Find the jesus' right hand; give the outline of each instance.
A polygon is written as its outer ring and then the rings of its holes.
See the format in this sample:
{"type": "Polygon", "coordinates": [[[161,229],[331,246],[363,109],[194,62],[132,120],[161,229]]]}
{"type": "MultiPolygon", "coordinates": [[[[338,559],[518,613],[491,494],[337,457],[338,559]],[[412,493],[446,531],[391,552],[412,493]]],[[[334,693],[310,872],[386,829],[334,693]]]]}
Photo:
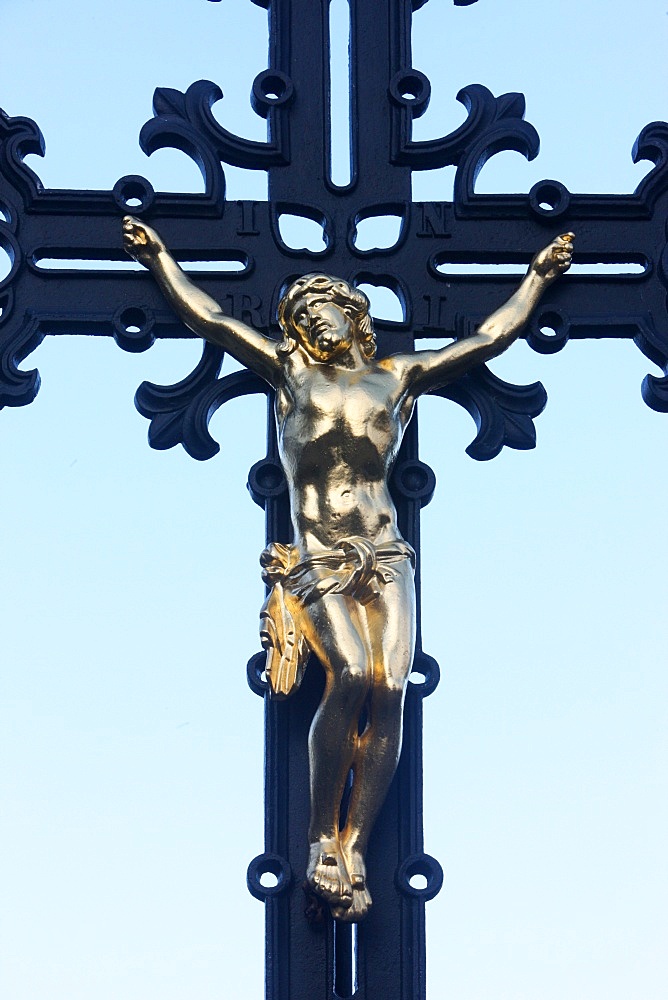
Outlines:
{"type": "Polygon", "coordinates": [[[574,233],[568,232],[557,237],[534,257],[529,269],[539,275],[548,285],[562,274],[570,268],[572,262],[574,233]]]}
{"type": "Polygon", "coordinates": [[[123,218],[123,242],[125,250],[140,263],[147,267],[153,263],[159,252],[165,249],[164,244],[156,232],[149,225],[129,215],[123,218]]]}

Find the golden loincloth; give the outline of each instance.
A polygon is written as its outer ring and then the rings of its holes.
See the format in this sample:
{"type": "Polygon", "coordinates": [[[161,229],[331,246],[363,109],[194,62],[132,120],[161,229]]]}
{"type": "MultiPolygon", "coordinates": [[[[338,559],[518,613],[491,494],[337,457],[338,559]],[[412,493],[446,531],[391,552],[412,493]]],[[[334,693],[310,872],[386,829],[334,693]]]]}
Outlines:
{"type": "Polygon", "coordinates": [[[329,594],[339,594],[349,596],[365,605],[376,599],[384,586],[396,579],[399,573],[393,564],[409,559],[414,570],[416,554],[409,544],[401,539],[377,545],[359,535],[340,540],[338,546],[300,559],[297,547],[274,542],[264,550],[260,558],[263,580],[272,588],[260,612],[260,634],[263,647],[267,652],[266,672],[272,695],[285,698],[298,688],[302,680],[310,649],[292,610],[296,611],[329,594]]]}

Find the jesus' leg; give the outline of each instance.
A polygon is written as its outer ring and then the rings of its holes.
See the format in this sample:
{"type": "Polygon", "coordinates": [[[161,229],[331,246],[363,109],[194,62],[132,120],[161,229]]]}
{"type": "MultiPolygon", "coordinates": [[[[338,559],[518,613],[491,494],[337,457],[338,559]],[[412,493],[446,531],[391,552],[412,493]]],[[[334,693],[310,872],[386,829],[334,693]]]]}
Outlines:
{"type": "Polygon", "coordinates": [[[358,720],[372,682],[372,657],[358,605],[350,598],[338,595],[327,595],[300,611],[300,623],[309,644],[324,668],[326,679],[324,695],[312,723],[309,739],[311,810],[309,833],[310,852],[307,877],[313,888],[332,905],[344,909],[352,904],[352,888],[339,843],[339,816],[343,790],[358,746],[358,720]]]}
{"type": "Polygon", "coordinates": [[[353,904],[345,909],[332,908],[336,919],[355,921],[363,918],[372,902],[366,883],[365,855],[370,834],[395,772],[401,749],[403,705],[406,685],[413,658],[415,638],[415,598],[413,574],[407,561],[397,579],[386,585],[380,597],[366,607],[368,633],[371,641],[374,661],[374,679],[368,705],[369,717],[365,731],[359,738],[353,761],[353,784],[346,826],[341,833],[341,844],[353,891],[353,904]]]}

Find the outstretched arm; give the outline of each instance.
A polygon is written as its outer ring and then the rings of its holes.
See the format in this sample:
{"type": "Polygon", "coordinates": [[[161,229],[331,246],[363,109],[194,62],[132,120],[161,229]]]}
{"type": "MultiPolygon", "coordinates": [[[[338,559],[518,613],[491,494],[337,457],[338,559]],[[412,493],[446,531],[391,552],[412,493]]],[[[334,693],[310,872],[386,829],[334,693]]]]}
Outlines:
{"type": "Polygon", "coordinates": [[[507,302],[487,318],[473,335],[439,350],[417,352],[412,356],[395,356],[391,361],[404,366],[401,376],[409,396],[413,397],[443,385],[462,375],[472,367],[483,363],[500,354],[516,340],[547,287],[571,266],[574,234],[567,233],[558,237],[534,257],[520,286],[507,302]]]}
{"type": "Polygon", "coordinates": [[[195,285],[185,274],[171,255],[161,238],[150,226],[130,216],[126,216],[123,221],[124,246],[128,253],[151,271],[170,305],[186,325],[194,332],[205,339],[222,347],[243,364],[264,378],[272,385],[276,384],[281,367],[275,351],[275,342],[247,325],[224,314],[217,302],[195,285]]]}

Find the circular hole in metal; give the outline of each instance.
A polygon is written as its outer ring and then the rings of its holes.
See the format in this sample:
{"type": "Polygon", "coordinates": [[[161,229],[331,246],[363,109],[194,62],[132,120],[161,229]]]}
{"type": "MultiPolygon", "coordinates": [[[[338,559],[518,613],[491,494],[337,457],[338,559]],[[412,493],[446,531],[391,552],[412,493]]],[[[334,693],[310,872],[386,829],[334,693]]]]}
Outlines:
{"type": "Polygon", "coordinates": [[[424,673],[420,672],[419,670],[413,669],[409,675],[408,679],[411,684],[418,685],[423,685],[427,682],[427,678],[424,673]]]}
{"type": "Polygon", "coordinates": [[[553,354],[562,349],[569,340],[569,323],[567,317],[557,309],[549,309],[538,314],[530,325],[527,341],[530,347],[540,353],[547,354],[553,354]]]}
{"type": "Polygon", "coordinates": [[[420,650],[416,652],[413,666],[408,678],[409,683],[413,686],[415,693],[421,697],[425,697],[431,694],[438,685],[440,678],[440,671],[437,661],[432,657],[420,650]]]}
{"type": "Polygon", "coordinates": [[[265,668],[266,664],[266,653],[264,650],[253,655],[249,660],[247,664],[247,680],[251,690],[259,696],[263,698],[267,691],[268,681],[265,668]]]}
{"type": "Polygon", "coordinates": [[[528,345],[540,354],[555,354],[563,348],[568,342],[568,336],[570,325],[567,317],[557,309],[547,309],[535,316],[530,326],[527,338],[528,345]]]}
{"type": "Polygon", "coordinates": [[[153,315],[151,310],[136,306],[131,306],[117,311],[113,318],[114,337],[118,345],[124,350],[135,353],[141,352],[149,348],[153,342],[153,315]]]}
{"type": "Polygon", "coordinates": [[[389,87],[390,94],[395,103],[410,108],[413,116],[418,116],[422,114],[428,105],[430,94],[430,84],[428,78],[417,69],[410,72],[401,72],[395,75],[390,82],[389,87]]]}
{"type": "Polygon", "coordinates": [[[113,195],[116,202],[122,210],[144,211],[149,207],[154,198],[154,191],[149,181],[138,175],[129,175],[118,180],[113,189],[113,195]]]}
{"type": "Polygon", "coordinates": [[[561,182],[550,180],[544,180],[534,185],[529,193],[530,206],[536,215],[543,217],[549,216],[554,218],[565,213],[570,205],[570,194],[565,186],[561,182]]]}
{"type": "Polygon", "coordinates": [[[121,191],[121,196],[125,204],[129,208],[139,208],[144,202],[147,196],[146,188],[139,181],[129,181],[122,186],[121,191]]]}
{"type": "Polygon", "coordinates": [[[429,855],[420,853],[407,858],[399,867],[395,874],[395,884],[399,891],[410,897],[427,901],[434,897],[440,890],[443,880],[443,871],[438,861],[429,855]]]}
{"type": "Polygon", "coordinates": [[[120,321],[123,326],[126,333],[132,335],[141,333],[147,321],[146,313],[141,309],[137,307],[131,307],[121,312],[120,321]]]}
{"type": "Polygon", "coordinates": [[[419,96],[422,88],[419,81],[414,78],[408,78],[403,81],[403,85],[401,89],[401,96],[407,100],[416,100],[419,96]]]}
{"type": "Polygon", "coordinates": [[[265,854],[255,857],[249,865],[247,872],[247,886],[252,895],[259,899],[265,899],[278,896],[290,885],[292,877],[291,869],[287,861],[277,855],[265,854]]]}
{"type": "Polygon", "coordinates": [[[549,184],[545,184],[534,192],[539,207],[544,211],[553,211],[560,201],[561,193],[555,186],[549,184]]]}
{"type": "Polygon", "coordinates": [[[567,328],[566,322],[562,314],[555,310],[547,310],[536,316],[536,326],[539,337],[550,341],[562,339],[567,328]]]}
{"type": "Polygon", "coordinates": [[[261,72],[254,80],[251,92],[251,103],[255,111],[262,117],[266,117],[271,108],[286,105],[294,95],[294,88],[289,76],[276,70],[269,70],[261,72]]]}
{"type": "Polygon", "coordinates": [[[279,100],[285,94],[286,88],[286,84],[284,80],[277,76],[267,76],[262,79],[261,87],[263,95],[270,100],[279,100]]]}

